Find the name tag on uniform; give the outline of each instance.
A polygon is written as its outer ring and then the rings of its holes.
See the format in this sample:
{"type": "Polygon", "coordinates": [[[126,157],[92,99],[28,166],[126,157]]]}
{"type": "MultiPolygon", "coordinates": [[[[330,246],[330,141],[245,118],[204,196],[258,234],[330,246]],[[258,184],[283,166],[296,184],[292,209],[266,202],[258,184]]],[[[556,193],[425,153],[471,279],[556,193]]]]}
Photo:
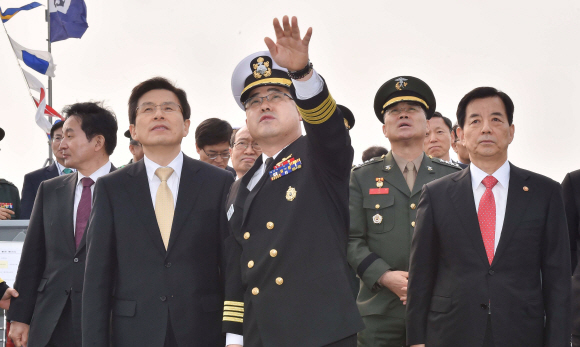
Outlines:
{"type": "Polygon", "coordinates": [[[228,210],[227,213],[227,220],[229,221],[234,212],[234,208],[233,203],[228,210]]]}
{"type": "Polygon", "coordinates": [[[372,195],[388,194],[389,192],[389,188],[372,188],[370,189],[369,190],[369,194],[372,195]]]}

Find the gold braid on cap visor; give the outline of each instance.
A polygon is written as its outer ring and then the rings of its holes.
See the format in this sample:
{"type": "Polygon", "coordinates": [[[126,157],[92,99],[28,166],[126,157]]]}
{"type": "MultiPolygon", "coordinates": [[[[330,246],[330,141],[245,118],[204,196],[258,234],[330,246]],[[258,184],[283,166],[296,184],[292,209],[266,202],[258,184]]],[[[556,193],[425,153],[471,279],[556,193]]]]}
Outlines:
{"type": "Polygon", "coordinates": [[[417,97],[411,96],[400,96],[402,97],[397,97],[389,100],[383,105],[381,113],[383,114],[386,108],[391,105],[398,102],[405,101],[413,101],[418,102],[422,104],[428,109],[429,109],[429,107],[427,103],[423,100],[417,97]]]}

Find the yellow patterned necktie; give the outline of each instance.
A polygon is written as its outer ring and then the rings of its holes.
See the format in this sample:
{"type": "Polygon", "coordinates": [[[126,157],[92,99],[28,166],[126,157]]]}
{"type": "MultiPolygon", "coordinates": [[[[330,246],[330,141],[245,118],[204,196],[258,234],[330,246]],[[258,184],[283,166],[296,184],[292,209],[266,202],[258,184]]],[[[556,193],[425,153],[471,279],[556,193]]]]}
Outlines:
{"type": "Polygon", "coordinates": [[[155,214],[165,248],[167,249],[170,236],[174,212],[174,201],[172,193],[168,186],[167,181],[168,179],[174,171],[171,167],[160,167],[155,171],[155,175],[161,180],[161,184],[160,184],[156,194],[155,207],[155,214]]]}

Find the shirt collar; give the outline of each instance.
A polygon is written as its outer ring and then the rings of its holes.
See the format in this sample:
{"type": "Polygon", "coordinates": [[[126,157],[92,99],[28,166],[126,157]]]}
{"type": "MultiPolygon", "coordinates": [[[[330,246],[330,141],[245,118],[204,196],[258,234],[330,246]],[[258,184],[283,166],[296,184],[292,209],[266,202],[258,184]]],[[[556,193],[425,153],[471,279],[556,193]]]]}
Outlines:
{"type": "MultiPolygon", "coordinates": [[[[262,153],[262,160],[264,165],[265,165],[266,159],[270,157],[264,153],[262,153]]],[[[278,155],[287,147],[289,146],[287,146],[285,147],[278,152],[272,157],[273,159],[274,161],[278,155]]]]}
{"type": "MultiPolygon", "coordinates": [[[[109,160],[107,163],[87,177],[89,177],[94,181],[92,182],[96,182],[98,178],[107,174],[110,173],[112,163],[109,160]]],[[[78,173],[77,185],[78,185],[82,178],[86,177],[81,172],[77,171],[78,173]]]]}
{"type": "MultiPolygon", "coordinates": [[[[183,153],[180,151],[179,153],[173,160],[170,164],[164,167],[169,167],[173,169],[179,180],[182,171],[183,163],[183,153]]],[[[145,154],[144,159],[143,158],[146,168],[147,175],[150,182],[155,177],[155,172],[158,168],[162,166],[150,160],[145,154]]]]}
{"type": "Polygon", "coordinates": [[[55,164],[56,164],[59,175],[61,175],[63,171],[65,168],[65,167],[61,165],[58,161],[55,160],[55,164]]]}
{"type": "MultiPolygon", "coordinates": [[[[505,160],[507,161],[491,175],[497,179],[499,184],[504,188],[508,187],[510,174],[510,168],[509,161],[505,160]]],[[[470,165],[470,169],[472,182],[472,186],[473,190],[477,189],[482,182],[482,181],[488,174],[476,166],[472,162],[470,165]]]]}
{"type": "MultiPolygon", "coordinates": [[[[391,152],[395,161],[402,172],[404,172],[405,169],[408,162],[406,159],[399,156],[394,152],[391,152]]],[[[415,166],[416,171],[418,172],[422,162],[425,153],[421,153],[418,157],[412,160],[415,166]]]]}

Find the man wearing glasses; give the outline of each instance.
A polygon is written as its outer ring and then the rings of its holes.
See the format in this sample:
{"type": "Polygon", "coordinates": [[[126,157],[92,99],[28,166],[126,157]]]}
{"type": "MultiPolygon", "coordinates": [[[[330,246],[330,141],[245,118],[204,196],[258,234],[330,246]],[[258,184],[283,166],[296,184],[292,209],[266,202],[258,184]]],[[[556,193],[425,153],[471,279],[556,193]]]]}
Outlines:
{"type": "Polygon", "coordinates": [[[227,210],[230,233],[225,244],[228,261],[226,269],[226,289],[223,316],[226,345],[252,347],[272,346],[283,347],[347,347],[356,346],[356,335],[363,327],[351,290],[349,267],[346,260],[346,250],[348,239],[348,184],[353,155],[353,150],[342,110],[338,108],[323,79],[312,69],[307,48],[313,31],[310,27],[302,40],[296,17],[291,20],[285,15],[283,25],[275,18],[274,25],[277,40],[265,39],[270,52],[258,52],[243,59],[235,69],[232,78],[232,89],[236,102],[246,113],[246,124],[250,133],[263,151],[247,174],[232,185],[227,210]],[[302,136],[301,119],[307,134],[302,136]]]}
{"type": "Polygon", "coordinates": [[[189,131],[191,110],[185,92],[163,78],[157,77],[141,83],[134,88],[129,99],[129,116],[131,137],[142,144],[144,155],[143,159],[99,180],[96,185],[91,222],[87,232],[88,247],[83,306],[83,346],[218,346],[224,343],[221,327],[223,291],[222,242],[226,235],[225,200],[233,179],[232,175],[224,170],[184,155],[181,150],[182,141],[189,131]]]}
{"type": "Polygon", "coordinates": [[[256,160],[262,153],[261,148],[257,142],[255,142],[248,130],[247,126],[243,126],[243,127],[234,131],[232,135],[230,152],[232,160],[233,167],[236,172],[237,179],[240,179],[254,164],[256,160]]]}
{"type": "Polygon", "coordinates": [[[230,140],[232,133],[232,127],[227,121],[216,118],[209,118],[200,123],[196,129],[195,134],[196,146],[196,150],[200,157],[200,160],[212,165],[222,168],[230,172],[235,176],[236,174],[235,170],[228,166],[230,155],[229,146],[230,148],[230,140]]]}

